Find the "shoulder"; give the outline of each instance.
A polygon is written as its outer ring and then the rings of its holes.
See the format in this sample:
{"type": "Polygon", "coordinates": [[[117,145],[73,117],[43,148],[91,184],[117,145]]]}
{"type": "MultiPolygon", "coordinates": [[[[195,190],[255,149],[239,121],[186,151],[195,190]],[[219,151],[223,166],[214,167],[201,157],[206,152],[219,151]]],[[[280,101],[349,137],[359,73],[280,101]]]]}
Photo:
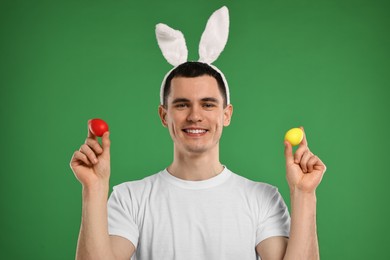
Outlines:
{"type": "Polygon", "coordinates": [[[113,186],[113,191],[116,193],[122,194],[135,193],[142,193],[146,191],[151,189],[156,182],[158,181],[160,172],[153,174],[142,179],[138,180],[129,181],[113,186]]]}
{"type": "Polygon", "coordinates": [[[238,188],[241,188],[254,193],[272,194],[273,193],[278,192],[278,188],[275,186],[264,182],[256,181],[250,179],[243,176],[239,174],[235,173],[232,172],[232,178],[238,188]]]}
{"type": "Polygon", "coordinates": [[[258,205],[259,207],[263,207],[270,204],[274,201],[280,200],[281,196],[277,187],[273,185],[264,182],[256,181],[250,179],[243,176],[239,174],[233,173],[232,176],[232,186],[236,193],[236,194],[240,194],[240,197],[244,198],[248,201],[252,201],[250,202],[255,204],[253,205],[258,205]]]}
{"type": "Polygon", "coordinates": [[[139,180],[130,181],[122,183],[113,187],[113,190],[109,197],[108,202],[109,213],[114,214],[118,211],[122,213],[124,211],[131,215],[131,216],[135,217],[138,211],[147,205],[147,201],[154,187],[156,182],[158,182],[159,172],[139,180]]]}

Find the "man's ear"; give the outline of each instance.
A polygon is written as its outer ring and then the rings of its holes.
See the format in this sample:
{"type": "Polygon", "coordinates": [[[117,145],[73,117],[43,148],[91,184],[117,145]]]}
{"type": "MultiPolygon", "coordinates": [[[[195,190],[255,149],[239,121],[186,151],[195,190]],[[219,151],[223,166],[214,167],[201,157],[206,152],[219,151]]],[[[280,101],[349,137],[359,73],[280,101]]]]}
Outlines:
{"type": "Polygon", "coordinates": [[[230,104],[225,107],[227,108],[224,108],[224,122],[223,124],[225,127],[230,125],[231,120],[233,112],[233,105],[230,104]]]}
{"type": "Polygon", "coordinates": [[[162,105],[160,105],[158,109],[158,111],[162,125],[165,127],[167,127],[166,117],[167,113],[166,108],[162,105]]]}

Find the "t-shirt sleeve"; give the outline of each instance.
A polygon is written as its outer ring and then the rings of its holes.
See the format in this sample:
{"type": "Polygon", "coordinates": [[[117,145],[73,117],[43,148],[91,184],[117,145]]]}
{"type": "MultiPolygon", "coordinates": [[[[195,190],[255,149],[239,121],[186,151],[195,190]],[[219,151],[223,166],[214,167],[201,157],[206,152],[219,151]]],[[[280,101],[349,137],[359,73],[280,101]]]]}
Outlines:
{"type": "Polygon", "coordinates": [[[259,221],[256,234],[256,245],[267,238],[276,236],[280,236],[289,237],[290,227],[290,216],[286,205],[281,195],[275,187],[268,187],[265,198],[264,203],[259,204],[261,205],[259,221]]]}
{"type": "Polygon", "coordinates": [[[128,203],[131,203],[131,199],[125,199],[121,196],[121,192],[118,191],[117,187],[115,187],[109,198],[108,203],[108,231],[110,235],[115,235],[123,237],[131,241],[134,246],[137,247],[139,235],[139,231],[135,216],[136,216],[135,209],[128,203]]]}

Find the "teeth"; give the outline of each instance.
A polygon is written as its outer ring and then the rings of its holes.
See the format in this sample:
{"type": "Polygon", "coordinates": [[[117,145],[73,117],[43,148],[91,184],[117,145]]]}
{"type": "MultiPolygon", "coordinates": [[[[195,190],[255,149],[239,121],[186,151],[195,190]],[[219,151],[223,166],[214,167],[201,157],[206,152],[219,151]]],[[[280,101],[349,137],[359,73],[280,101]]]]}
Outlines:
{"type": "Polygon", "coordinates": [[[207,130],[197,129],[186,129],[185,131],[188,133],[196,134],[205,133],[206,131],[207,130]]]}

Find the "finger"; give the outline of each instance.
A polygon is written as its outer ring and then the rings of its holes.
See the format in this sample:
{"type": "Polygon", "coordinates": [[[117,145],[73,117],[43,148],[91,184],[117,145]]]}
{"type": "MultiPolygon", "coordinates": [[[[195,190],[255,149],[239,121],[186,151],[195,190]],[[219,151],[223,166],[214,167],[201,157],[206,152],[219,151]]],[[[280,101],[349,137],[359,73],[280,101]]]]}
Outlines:
{"type": "Polygon", "coordinates": [[[85,144],[87,144],[95,153],[99,155],[100,154],[104,151],[103,150],[100,144],[96,139],[88,138],[87,138],[85,142],[85,144]]]}
{"type": "Polygon", "coordinates": [[[91,119],[89,120],[88,121],[88,138],[90,138],[96,140],[97,140],[97,136],[94,135],[89,127],[91,119]]]}
{"type": "Polygon", "coordinates": [[[109,137],[110,133],[108,132],[107,132],[103,134],[102,138],[102,142],[103,152],[109,155],[110,153],[110,148],[111,142],[109,137]]]}
{"type": "Polygon", "coordinates": [[[319,157],[317,157],[318,159],[317,163],[312,167],[316,170],[318,170],[322,172],[322,173],[326,173],[325,172],[327,168],[326,166],[319,157]]]}
{"type": "Polygon", "coordinates": [[[75,151],[75,152],[72,158],[71,162],[71,166],[75,166],[77,163],[77,165],[81,163],[86,165],[91,166],[92,164],[89,160],[86,155],[79,151],[75,151]]]}
{"type": "Polygon", "coordinates": [[[95,154],[91,148],[86,144],[83,144],[80,149],[80,153],[81,152],[86,155],[86,156],[90,162],[94,164],[98,163],[98,160],[95,154]]]}
{"type": "Polygon", "coordinates": [[[286,165],[289,165],[294,163],[294,159],[293,155],[292,148],[291,144],[287,141],[284,141],[284,147],[285,145],[284,153],[286,161],[286,165]]]}
{"type": "Polygon", "coordinates": [[[303,138],[299,146],[300,147],[308,147],[308,144],[305,131],[303,126],[300,127],[300,128],[303,132],[303,138]]]}
{"type": "Polygon", "coordinates": [[[318,161],[319,163],[319,158],[317,156],[313,155],[309,158],[309,159],[307,163],[307,172],[310,173],[314,170],[314,166],[317,165],[318,161]]]}
{"type": "Polygon", "coordinates": [[[294,158],[294,162],[298,164],[300,163],[304,154],[308,151],[309,151],[308,147],[307,146],[303,146],[299,145],[298,149],[295,151],[294,158]]]}
{"type": "Polygon", "coordinates": [[[309,160],[312,155],[312,153],[308,150],[306,150],[303,154],[301,159],[299,163],[301,168],[304,173],[307,173],[308,171],[307,164],[309,160]]]}

